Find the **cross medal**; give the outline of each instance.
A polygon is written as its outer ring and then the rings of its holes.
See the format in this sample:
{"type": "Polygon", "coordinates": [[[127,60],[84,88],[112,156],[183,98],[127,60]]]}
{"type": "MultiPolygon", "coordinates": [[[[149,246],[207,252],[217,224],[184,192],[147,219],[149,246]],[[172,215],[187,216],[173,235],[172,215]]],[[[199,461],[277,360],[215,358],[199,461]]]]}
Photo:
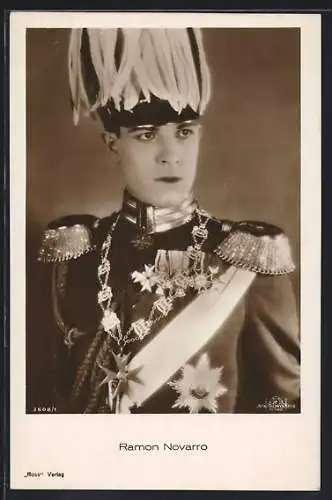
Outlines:
{"type": "Polygon", "coordinates": [[[140,230],[137,236],[132,242],[133,246],[140,250],[151,247],[152,246],[154,241],[152,237],[140,230]]]}
{"type": "Polygon", "coordinates": [[[128,361],[130,354],[122,355],[117,355],[112,351],[116,364],[117,371],[116,372],[100,365],[98,365],[106,374],[105,378],[100,383],[99,387],[107,383],[108,385],[108,403],[112,413],[121,413],[120,402],[121,404],[121,399],[125,394],[130,400],[130,382],[142,383],[137,376],[140,368],[133,370],[129,370],[128,361]]]}
{"type": "Polygon", "coordinates": [[[132,243],[137,249],[142,250],[146,248],[148,248],[153,245],[154,241],[152,237],[148,234],[147,230],[146,223],[142,221],[142,213],[140,210],[138,214],[138,219],[137,223],[138,233],[136,237],[132,242],[132,243]]]}

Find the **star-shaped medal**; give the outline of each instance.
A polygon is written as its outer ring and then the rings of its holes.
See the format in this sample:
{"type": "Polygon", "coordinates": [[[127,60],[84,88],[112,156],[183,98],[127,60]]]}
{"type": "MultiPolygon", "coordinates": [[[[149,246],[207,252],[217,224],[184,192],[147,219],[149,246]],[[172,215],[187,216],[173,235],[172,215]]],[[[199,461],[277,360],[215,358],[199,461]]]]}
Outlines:
{"type": "Polygon", "coordinates": [[[178,398],[173,405],[173,408],[188,408],[190,413],[197,413],[204,409],[213,413],[217,413],[217,399],[228,391],[221,381],[223,367],[211,368],[210,361],[207,352],[200,357],[196,365],[187,364],[182,367],[181,372],[181,377],[175,381],[168,382],[170,386],[175,389],[178,394],[178,398]]]}
{"type": "Polygon", "coordinates": [[[116,413],[120,413],[120,400],[125,394],[130,400],[131,390],[131,385],[135,383],[142,383],[137,375],[141,368],[137,368],[133,370],[129,370],[128,361],[131,354],[122,355],[116,354],[112,351],[113,356],[116,362],[117,372],[98,364],[99,368],[103,370],[106,375],[104,379],[100,383],[99,387],[105,384],[108,384],[108,401],[111,411],[116,413]]]}

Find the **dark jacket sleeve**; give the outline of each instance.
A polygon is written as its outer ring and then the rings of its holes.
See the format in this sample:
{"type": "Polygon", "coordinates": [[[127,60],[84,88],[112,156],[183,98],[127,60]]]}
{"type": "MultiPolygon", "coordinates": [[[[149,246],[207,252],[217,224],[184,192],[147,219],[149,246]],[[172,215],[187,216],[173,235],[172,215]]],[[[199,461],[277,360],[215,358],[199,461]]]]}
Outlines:
{"type": "Polygon", "coordinates": [[[29,284],[31,290],[28,295],[27,318],[27,380],[26,409],[27,413],[43,412],[47,407],[53,413],[59,411],[61,405],[59,399],[59,373],[64,375],[62,362],[61,370],[58,369],[60,358],[65,357],[64,334],[59,328],[55,320],[54,315],[52,293],[52,287],[54,268],[53,264],[38,263],[35,272],[33,285],[29,284]]]}
{"type": "Polygon", "coordinates": [[[241,391],[239,397],[237,410],[243,412],[274,412],[278,411],[296,412],[300,411],[300,349],[297,308],[291,281],[288,275],[274,276],[257,275],[248,295],[245,326],[241,335],[239,352],[240,360],[240,382],[241,391]],[[279,408],[280,404],[285,406],[279,408]]]}

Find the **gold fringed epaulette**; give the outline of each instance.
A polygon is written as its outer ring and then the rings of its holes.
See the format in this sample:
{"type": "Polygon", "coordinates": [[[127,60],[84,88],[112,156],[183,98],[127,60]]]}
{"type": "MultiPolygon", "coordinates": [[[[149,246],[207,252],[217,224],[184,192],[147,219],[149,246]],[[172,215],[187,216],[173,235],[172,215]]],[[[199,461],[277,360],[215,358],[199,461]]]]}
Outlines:
{"type": "Polygon", "coordinates": [[[62,262],[77,258],[93,250],[94,246],[92,240],[91,227],[87,224],[80,223],[68,224],[67,225],[59,223],[58,227],[54,227],[54,224],[46,229],[43,235],[41,246],[39,250],[38,257],[39,261],[48,263],[53,262],[62,262]]]}
{"type": "Polygon", "coordinates": [[[249,221],[234,224],[232,229],[226,238],[220,243],[215,252],[221,259],[232,265],[261,274],[272,275],[276,275],[285,274],[294,271],[295,267],[292,256],[290,244],[287,236],[283,233],[281,229],[273,225],[259,222],[249,221]]]}

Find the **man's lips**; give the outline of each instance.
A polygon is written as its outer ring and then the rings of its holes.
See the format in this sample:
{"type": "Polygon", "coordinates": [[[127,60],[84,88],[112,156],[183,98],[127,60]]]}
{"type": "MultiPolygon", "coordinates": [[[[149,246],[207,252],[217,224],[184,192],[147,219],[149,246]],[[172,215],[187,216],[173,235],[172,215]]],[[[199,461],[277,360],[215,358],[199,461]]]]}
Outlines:
{"type": "Polygon", "coordinates": [[[158,182],[173,183],[179,182],[181,179],[181,177],[173,176],[162,176],[154,179],[158,182]]]}

